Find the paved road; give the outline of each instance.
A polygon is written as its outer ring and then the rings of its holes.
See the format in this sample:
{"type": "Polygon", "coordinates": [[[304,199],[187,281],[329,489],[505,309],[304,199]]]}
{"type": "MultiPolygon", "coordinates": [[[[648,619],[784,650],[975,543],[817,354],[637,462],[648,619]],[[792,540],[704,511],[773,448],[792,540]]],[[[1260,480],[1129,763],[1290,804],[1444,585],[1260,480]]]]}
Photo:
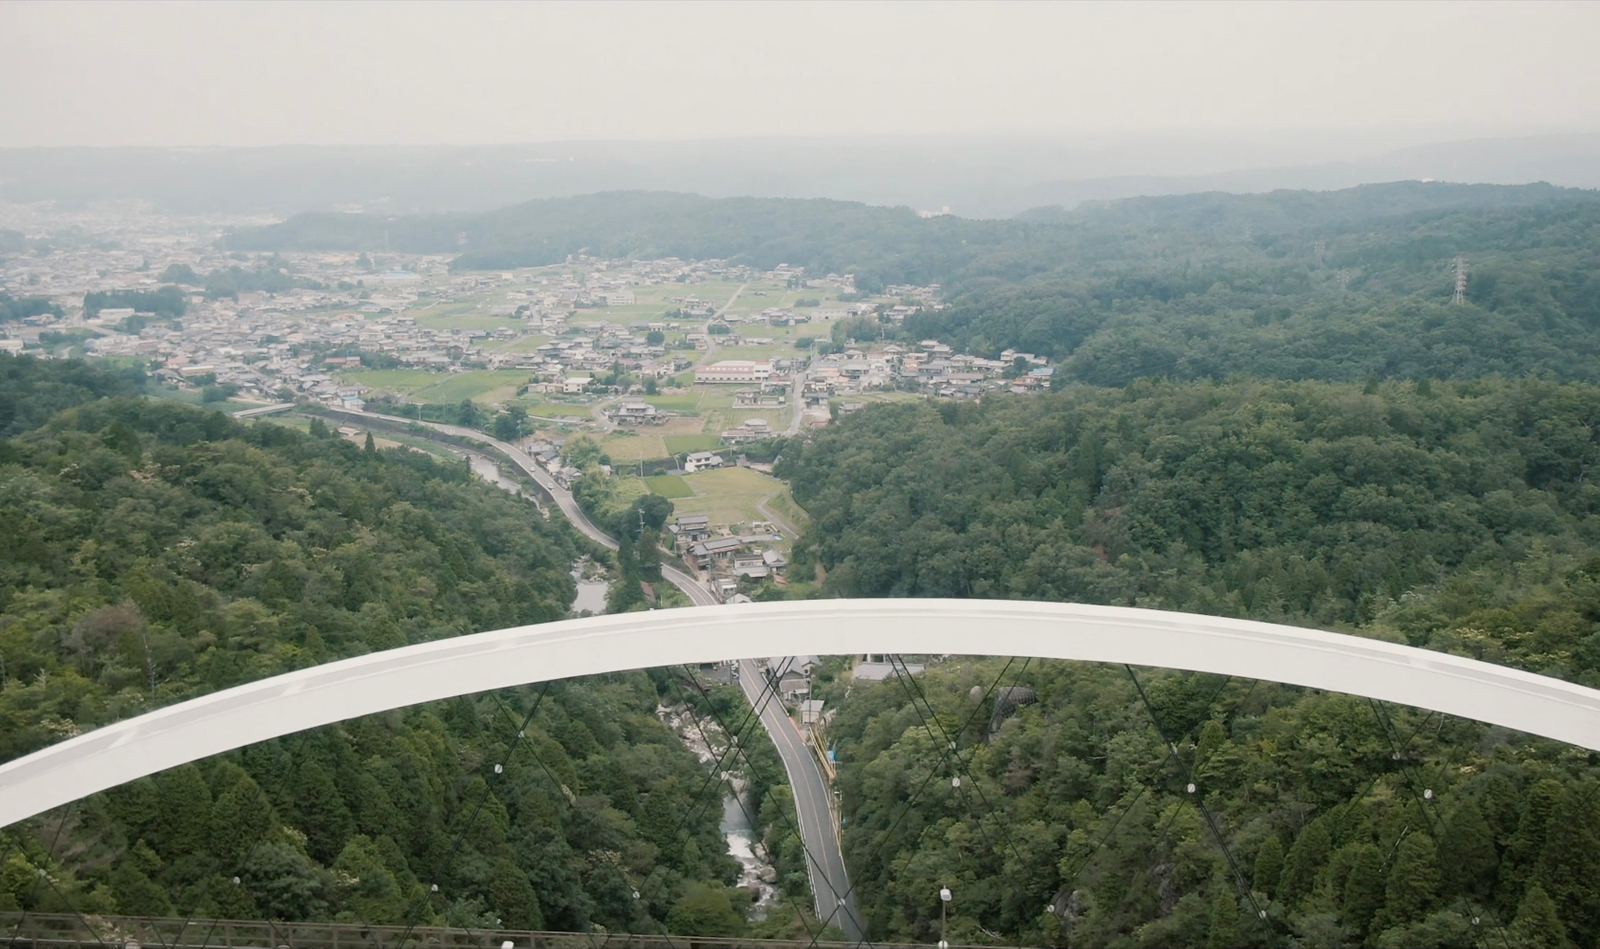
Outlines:
{"type": "MultiPolygon", "coordinates": [[[[474,439],[495,448],[536,482],[552,499],[558,508],[578,530],[593,540],[614,551],[618,543],[591,522],[571,494],[531,457],[513,445],[503,442],[477,430],[443,423],[427,422],[382,414],[344,410],[329,410],[337,414],[381,419],[392,422],[423,425],[454,436],[474,439]]],[[[663,577],[682,590],[696,606],[717,605],[716,598],[697,581],[683,571],[663,565],[663,577]]]]}
{"type": "MultiPolygon", "coordinates": [[[[752,660],[741,661],[740,683],[752,704],[762,710],[761,721],[781,756],[794,794],[802,839],[808,854],[808,869],[820,919],[840,926],[849,941],[859,943],[864,937],[838,839],[827,803],[829,793],[820,769],[779,702],[761,702],[764,678],[752,660]]],[[[561,512],[585,535],[613,550],[617,542],[591,523],[574,498],[525,452],[479,431],[442,423],[419,423],[450,435],[474,439],[497,449],[538,483],[548,493],[561,512]]],[[[714,606],[718,602],[706,588],[685,572],[663,565],[663,577],[683,591],[696,606],[714,606]]],[[[414,419],[372,413],[337,410],[339,414],[376,418],[399,423],[416,423],[414,419]]]]}
{"type": "Polygon", "coordinates": [[[842,855],[828,803],[829,793],[818,764],[754,660],[747,659],[739,661],[740,685],[752,706],[759,709],[762,722],[782,758],[793,793],[801,838],[807,851],[807,870],[816,903],[817,917],[828,924],[838,925],[849,942],[860,944],[865,935],[842,855]]]}
{"type": "Polygon", "coordinates": [[[707,336],[708,348],[695,365],[704,365],[709,363],[715,355],[717,348],[717,337],[710,333],[710,323],[724,314],[734,303],[748,285],[747,281],[736,289],[727,301],[707,319],[700,330],[707,336]]]}
{"type": "Polygon", "coordinates": [[[767,501],[772,500],[773,496],[769,496],[756,503],[756,509],[782,533],[787,535],[794,539],[798,539],[799,535],[798,531],[779,515],[766,506],[767,501]]]}
{"type": "Polygon", "coordinates": [[[803,390],[805,369],[796,370],[791,392],[790,401],[792,411],[787,433],[790,437],[798,434],[803,420],[804,412],[803,390]]]}

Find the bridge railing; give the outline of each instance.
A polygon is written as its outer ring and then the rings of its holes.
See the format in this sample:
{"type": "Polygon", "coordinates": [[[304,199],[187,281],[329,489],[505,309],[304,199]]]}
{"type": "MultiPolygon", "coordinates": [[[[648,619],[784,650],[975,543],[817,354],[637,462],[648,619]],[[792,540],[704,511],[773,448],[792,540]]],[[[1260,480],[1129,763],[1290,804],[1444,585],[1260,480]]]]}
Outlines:
{"type": "Polygon", "coordinates": [[[512,930],[473,930],[433,927],[369,926],[365,924],[152,918],[0,912],[0,945],[24,949],[173,949],[400,949],[402,938],[411,949],[498,949],[508,941],[517,949],[671,949],[735,949],[740,946],[767,949],[853,949],[853,944],[845,943],[673,935],[541,932],[512,930]]]}

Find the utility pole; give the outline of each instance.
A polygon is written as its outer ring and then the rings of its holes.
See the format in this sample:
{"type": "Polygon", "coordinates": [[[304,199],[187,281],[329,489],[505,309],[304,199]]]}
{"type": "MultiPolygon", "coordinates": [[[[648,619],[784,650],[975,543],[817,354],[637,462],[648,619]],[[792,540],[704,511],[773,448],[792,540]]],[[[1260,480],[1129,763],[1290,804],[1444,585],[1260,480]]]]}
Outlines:
{"type": "Polygon", "coordinates": [[[1464,296],[1467,284],[1467,271],[1464,256],[1458,255],[1455,262],[1455,286],[1452,304],[1464,304],[1465,300],[1464,296]]]}

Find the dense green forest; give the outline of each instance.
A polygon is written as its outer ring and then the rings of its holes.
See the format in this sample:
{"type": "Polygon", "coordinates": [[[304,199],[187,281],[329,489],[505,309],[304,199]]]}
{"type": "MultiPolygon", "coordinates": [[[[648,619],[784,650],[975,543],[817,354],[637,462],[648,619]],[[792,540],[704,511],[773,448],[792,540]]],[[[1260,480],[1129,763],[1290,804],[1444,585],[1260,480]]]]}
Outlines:
{"type": "MultiPolygon", "coordinates": [[[[0,356],[0,402],[10,413],[0,446],[0,516],[8,541],[0,551],[0,758],[8,759],[88,729],[209,691],[321,662],[445,636],[564,618],[575,589],[566,567],[587,544],[563,520],[546,520],[527,502],[475,480],[465,464],[442,464],[418,452],[366,450],[314,424],[311,434],[140,397],[138,378],[84,365],[0,356]]],[[[665,679],[640,672],[460,698],[269,741],[131,783],[0,833],[0,909],[297,919],[622,931],[696,930],[706,900],[716,903],[737,871],[717,830],[718,806],[701,807],[707,773],[654,715],[671,692],[665,679]]]]}
{"type": "Polygon", "coordinates": [[[1289,192],[1263,196],[1190,196],[1127,202],[1082,214],[1076,240],[1058,248],[1046,243],[991,257],[969,268],[949,286],[950,308],[913,315],[903,329],[912,338],[932,336],[969,351],[991,355],[1008,346],[1059,360],[1064,379],[1107,386],[1151,376],[1226,378],[1230,374],[1353,381],[1369,378],[1470,378],[1492,373],[1538,372],[1596,382],[1595,358],[1600,352],[1600,205],[1591,194],[1530,186],[1521,196],[1545,201],[1516,207],[1491,203],[1505,192],[1461,190],[1459,206],[1395,214],[1432,185],[1402,184],[1317,195],[1289,192]],[[1454,261],[1460,254],[1468,266],[1467,302],[1453,307],[1454,261]],[[1383,214],[1355,198],[1393,202],[1383,214]]]}
{"type": "MultiPolygon", "coordinates": [[[[958,935],[1060,945],[1397,945],[1591,945],[1600,935],[1600,774],[1594,755],[1483,725],[1289,687],[1149,669],[1140,674],[1149,707],[1125,670],[1075,664],[965,661],[936,666],[920,687],[855,685],[831,730],[842,763],[847,856],[879,935],[933,939],[941,880],[958,890],[958,935]],[[988,712],[968,692],[1016,685],[1039,696],[990,736],[988,712]],[[926,717],[961,735],[960,767],[926,717]],[[902,821],[904,804],[932,774],[940,778],[902,821]],[[970,775],[968,791],[952,791],[949,775],[970,775]]],[[[1119,390],[1076,387],[1039,397],[874,406],[787,448],[779,468],[812,518],[795,558],[826,568],[826,595],[1038,598],[1186,610],[1334,628],[1493,661],[1600,687],[1600,491],[1589,476],[1600,455],[1600,389],[1582,385],[1489,379],[1455,383],[1138,382],[1119,390]]]]}

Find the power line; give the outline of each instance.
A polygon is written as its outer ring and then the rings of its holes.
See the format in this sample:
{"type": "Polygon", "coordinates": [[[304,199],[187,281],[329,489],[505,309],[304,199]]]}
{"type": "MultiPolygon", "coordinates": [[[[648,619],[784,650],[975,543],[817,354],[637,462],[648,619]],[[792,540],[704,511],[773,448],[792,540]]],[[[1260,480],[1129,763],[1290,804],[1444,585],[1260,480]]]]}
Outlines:
{"type": "MultiPolygon", "coordinates": [[[[886,843],[900,824],[911,811],[927,787],[938,774],[940,769],[949,758],[949,748],[942,750],[940,757],[921,786],[906,802],[904,806],[879,840],[886,843]]],[[[983,695],[974,711],[962,725],[961,731],[965,731],[973,722],[987,700],[1015,662],[1016,657],[1010,657],[993,682],[983,695]]],[[[846,894],[846,899],[859,886],[860,880],[853,877],[846,894]]],[[[862,941],[857,943],[857,949],[866,941],[864,936],[862,941]]]]}
{"type": "MultiPolygon", "coordinates": [[[[788,829],[792,832],[799,841],[805,858],[820,871],[824,882],[835,899],[835,907],[825,920],[820,920],[821,924],[817,932],[812,934],[811,944],[815,945],[823,930],[838,914],[841,909],[845,910],[857,925],[861,926],[861,921],[848,911],[849,889],[844,895],[839,894],[826,873],[823,864],[805,843],[804,837],[798,826],[789,822],[789,818],[786,810],[780,809],[778,813],[788,829]]],[[[685,669],[690,681],[706,702],[708,710],[721,727],[726,728],[704,688],[694,676],[685,669]]],[[[742,744],[732,745],[744,759],[747,767],[755,774],[755,766],[742,744]]],[[[771,683],[763,679],[763,696],[770,694],[775,696],[776,692],[771,683]]],[[[798,816],[798,798],[796,798],[797,818],[798,816]]],[[[863,925],[861,931],[866,932],[863,925]]]]}
{"type": "Polygon", "coordinates": [[[1272,942],[1275,931],[1265,911],[1258,903],[1251,888],[1247,883],[1213,815],[1199,794],[1193,770],[1182,758],[1177,756],[1175,743],[1169,739],[1143,686],[1130,664],[1123,665],[1132,680],[1140,698],[1157,732],[1185,772],[1188,778],[1186,791],[1203,817],[1225,858],[1240,890],[1267,931],[1268,943],[1272,942]]]}
{"type": "MultiPolygon", "coordinates": [[[[816,930],[806,923],[805,916],[797,902],[791,901],[797,917],[813,944],[815,943],[825,925],[820,919],[816,930]]],[[[678,692],[680,700],[688,710],[695,727],[707,748],[711,747],[709,739],[706,735],[703,727],[687,701],[674,676],[674,686],[678,692]]],[[[731,795],[750,826],[753,834],[759,826],[754,816],[750,814],[739,794],[735,793],[731,795]]],[[[720,727],[727,733],[726,727],[721,721],[709,699],[687,668],[683,670],[695,684],[697,688],[707,700],[707,708],[720,727]]],[[[806,846],[803,837],[796,830],[796,835],[800,842],[803,855],[807,860],[815,862],[815,858],[806,846]]],[[[748,758],[748,753],[740,748],[740,753],[744,758],[745,764],[754,776],[754,763],[748,758]]],[[[739,748],[738,742],[730,741],[729,749],[739,748]]],[[[787,824],[787,814],[780,809],[780,813],[787,824]]],[[[721,786],[719,781],[718,787],[720,792],[721,786]]]]}
{"type": "MultiPolygon", "coordinates": [[[[1445,823],[1442,815],[1438,813],[1438,807],[1436,797],[1430,788],[1425,788],[1422,794],[1418,794],[1415,775],[1407,765],[1401,751],[1394,743],[1396,731],[1393,722],[1380,702],[1368,697],[1368,702],[1379,722],[1380,727],[1393,752],[1393,760],[1399,762],[1407,779],[1406,784],[1421,812],[1429,834],[1436,842],[1440,839],[1445,823]],[[1438,819],[1440,830],[1437,834],[1433,827],[1433,819],[1438,819]]],[[[1474,906],[1469,896],[1463,895],[1462,899],[1468,910],[1474,924],[1482,916],[1488,916],[1502,943],[1509,949],[1510,944],[1507,933],[1491,907],[1487,906],[1480,910],[1474,906]]],[[[1482,937],[1484,944],[1488,943],[1487,937],[1482,937]]],[[[1412,736],[1421,731],[1421,725],[1412,736]]],[[[1435,713],[1430,712],[1428,719],[1435,713]]]]}
{"type": "MultiPolygon", "coordinates": [[[[471,830],[493,787],[493,779],[502,776],[504,772],[503,764],[496,763],[465,825],[459,830],[443,865],[434,871],[435,877],[447,871],[460,849],[466,834],[471,830]]],[[[543,685],[536,700],[519,728],[507,754],[507,763],[515,755],[517,748],[525,743],[525,732],[549,691],[550,684],[548,680],[543,685]]],[[[439,891],[437,881],[427,885],[411,913],[409,921],[396,946],[403,947],[414,929],[420,912],[431,900],[432,894],[439,891]]]]}

